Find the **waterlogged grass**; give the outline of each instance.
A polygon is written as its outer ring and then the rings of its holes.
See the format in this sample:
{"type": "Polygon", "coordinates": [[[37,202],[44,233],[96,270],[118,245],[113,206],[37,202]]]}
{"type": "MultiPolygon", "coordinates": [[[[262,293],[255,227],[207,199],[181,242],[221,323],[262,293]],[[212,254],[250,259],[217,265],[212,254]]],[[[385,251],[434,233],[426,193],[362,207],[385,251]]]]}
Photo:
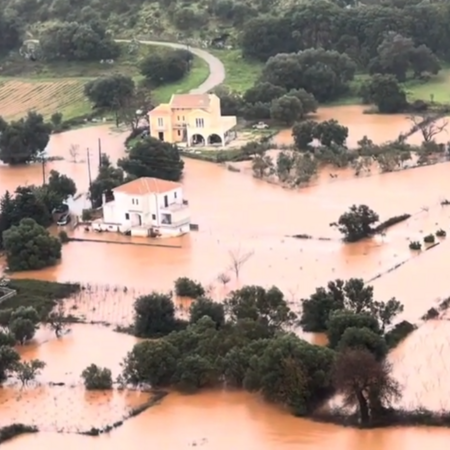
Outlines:
{"type": "Polygon", "coordinates": [[[68,297],[76,293],[80,290],[80,285],[75,283],[62,283],[28,279],[14,279],[9,282],[8,288],[16,290],[18,294],[0,303],[0,309],[7,309],[11,308],[15,309],[21,306],[27,307],[30,306],[34,307],[40,314],[45,315],[49,313],[55,305],[57,301],[68,297]]]}
{"type": "Polygon", "coordinates": [[[224,85],[235,91],[242,93],[251,87],[260,76],[263,66],[262,62],[246,60],[242,57],[240,49],[226,50],[218,50],[208,49],[209,52],[221,60],[225,68],[225,78],[224,85]]]}

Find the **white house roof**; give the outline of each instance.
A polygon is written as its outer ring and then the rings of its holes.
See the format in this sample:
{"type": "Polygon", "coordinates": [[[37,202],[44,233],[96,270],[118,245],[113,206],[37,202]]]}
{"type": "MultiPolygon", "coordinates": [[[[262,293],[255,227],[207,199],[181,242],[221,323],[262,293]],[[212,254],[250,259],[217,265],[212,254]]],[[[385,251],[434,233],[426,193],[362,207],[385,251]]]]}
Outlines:
{"type": "Polygon", "coordinates": [[[157,194],[168,192],[181,187],[180,183],[165,180],[154,178],[147,177],[143,177],[124,184],[118,187],[113,189],[114,192],[119,192],[124,193],[128,195],[143,195],[153,193],[159,193],[157,194]]]}

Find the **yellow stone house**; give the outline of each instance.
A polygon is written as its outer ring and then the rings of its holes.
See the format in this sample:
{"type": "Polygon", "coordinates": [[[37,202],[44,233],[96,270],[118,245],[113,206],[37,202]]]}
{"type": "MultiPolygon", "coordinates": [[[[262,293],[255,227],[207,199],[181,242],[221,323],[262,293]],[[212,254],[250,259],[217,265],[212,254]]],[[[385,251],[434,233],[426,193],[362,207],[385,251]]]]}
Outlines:
{"type": "Polygon", "coordinates": [[[234,130],[236,123],[236,116],[221,116],[221,109],[220,100],[215,94],[174,94],[169,103],[161,104],[149,112],[150,135],[155,138],[170,143],[184,143],[187,147],[211,145],[225,146],[237,136],[234,130]]]}

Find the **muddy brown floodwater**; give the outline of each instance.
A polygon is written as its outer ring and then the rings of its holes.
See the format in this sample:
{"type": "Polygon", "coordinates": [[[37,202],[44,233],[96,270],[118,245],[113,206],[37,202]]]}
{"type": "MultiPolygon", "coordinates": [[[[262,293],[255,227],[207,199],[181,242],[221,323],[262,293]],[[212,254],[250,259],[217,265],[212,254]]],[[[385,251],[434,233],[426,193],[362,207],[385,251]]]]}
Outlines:
{"type": "MultiPolygon", "coordinates": [[[[152,289],[169,290],[176,277],[183,275],[195,278],[209,286],[212,295],[220,299],[230,290],[245,283],[279,286],[293,303],[333,278],[362,277],[367,280],[395,265],[409,260],[398,269],[374,281],[376,296],[383,301],[395,296],[406,305],[403,317],[414,322],[440,298],[450,294],[446,263],[450,256],[450,244],[444,240],[439,246],[418,256],[408,250],[408,241],[450,226],[450,209],[440,207],[440,201],[450,193],[450,163],[363,178],[330,179],[327,173],[322,174],[316,185],[296,191],[286,190],[212,164],[186,159],[184,186],[194,224],[199,223],[200,231],[165,243],[175,246],[169,248],[82,242],[72,242],[64,246],[62,263],[55,267],[19,276],[61,281],[82,281],[89,288],[66,304],[70,311],[92,321],[125,324],[131,319],[133,298],[152,289]],[[353,203],[366,203],[379,213],[382,220],[403,213],[414,214],[412,219],[389,230],[386,236],[352,245],[341,245],[338,234],[328,225],[353,203]],[[230,268],[230,252],[243,254],[249,252],[253,255],[243,267],[239,279],[235,279],[230,268]],[[226,287],[217,285],[217,275],[226,271],[232,279],[226,287]],[[329,239],[296,240],[286,236],[300,233],[329,239]]],[[[113,394],[86,394],[79,386],[79,374],[91,361],[119,372],[119,362],[135,342],[133,338],[99,327],[77,324],[64,339],[55,340],[47,330],[39,330],[38,343],[20,350],[25,358],[39,357],[48,363],[41,376],[42,386],[21,391],[6,387],[0,391],[0,425],[20,421],[37,425],[46,432],[21,437],[5,444],[5,450],[21,450],[34,445],[51,448],[122,449],[134,444],[177,450],[193,446],[217,450],[235,448],[266,450],[315,449],[331,446],[337,450],[401,450],[428,445],[438,450],[447,448],[450,432],[440,429],[411,428],[362,431],[315,423],[297,418],[246,393],[214,391],[187,397],[172,393],[158,405],[126,423],[110,435],[97,438],[51,433],[56,430],[73,431],[117,420],[132,407],[146,401],[145,395],[134,392],[117,392],[113,394]],[[49,382],[65,382],[65,387],[47,386],[49,382]]],[[[445,321],[432,321],[423,326],[390,355],[397,377],[404,387],[403,407],[450,408],[446,356],[450,348],[450,323],[445,321]]],[[[47,165],[47,171],[54,168],[74,178],[80,191],[85,192],[89,184],[85,148],[90,148],[92,172],[95,177],[98,139],[102,141],[102,150],[115,161],[124,154],[124,134],[100,126],[65,133],[52,137],[48,153],[66,158],[47,165]],[[69,146],[79,144],[78,163],[70,162],[69,146]]],[[[378,142],[394,138],[411,126],[405,117],[363,115],[360,107],[321,108],[320,119],[335,118],[351,128],[350,140],[355,142],[365,135],[378,142]]],[[[0,193],[21,184],[42,183],[42,169],[39,165],[20,168],[0,167],[0,193]]],[[[72,232],[76,237],[93,238],[81,229],[72,232]]],[[[318,344],[325,343],[321,335],[309,339],[318,344]]],[[[124,243],[128,238],[108,236],[124,243]]],[[[179,307],[188,307],[186,302],[178,301],[179,307]]]]}

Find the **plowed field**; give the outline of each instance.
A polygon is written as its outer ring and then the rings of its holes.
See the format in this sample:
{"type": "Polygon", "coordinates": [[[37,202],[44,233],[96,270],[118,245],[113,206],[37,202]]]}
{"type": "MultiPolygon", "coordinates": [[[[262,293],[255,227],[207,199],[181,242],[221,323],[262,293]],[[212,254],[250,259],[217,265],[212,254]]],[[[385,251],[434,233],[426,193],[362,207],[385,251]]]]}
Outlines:
{"type": "Polygon", "coordinates": [[[6,119],[16,119],[22,117],[29,111],[33,110],[42,114],[47,117],[56,112],[62,112],[65,119],[79,115],[88,110],[89,105],[83,94],[83,90],[84,82],[79,80],[63,79],[52,81],[46,81],[8,80],[0,81],[0,115],[6,119]]]}

